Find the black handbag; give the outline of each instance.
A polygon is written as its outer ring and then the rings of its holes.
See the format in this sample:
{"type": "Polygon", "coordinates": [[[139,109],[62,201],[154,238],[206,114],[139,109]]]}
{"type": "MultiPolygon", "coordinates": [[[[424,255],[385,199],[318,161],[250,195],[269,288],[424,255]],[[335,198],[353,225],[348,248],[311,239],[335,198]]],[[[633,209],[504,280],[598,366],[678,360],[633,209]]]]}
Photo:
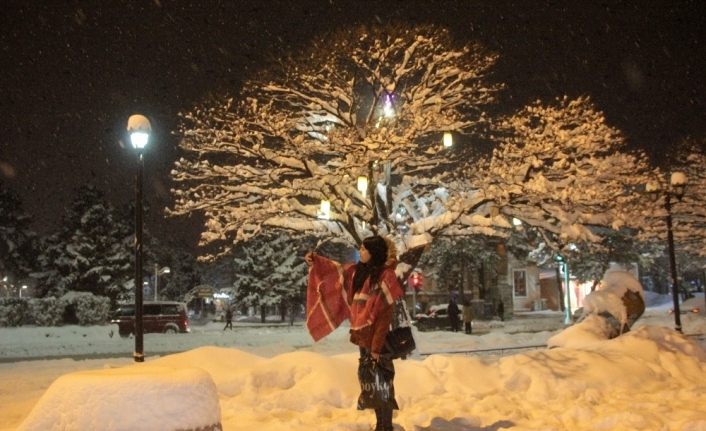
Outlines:
{"type": "Polygon", "coordinates": [[[386,337],[385,344],[381,353],[392,359],[404,359],[416,349],[416,344],[413,337],[411,319],[407,310],[405,300],[401,298],[395,301],[393,305],[393,314],[390,329],[386,337]]]}
{"type": "Polygon", "coordinates": [[[358,371],[358,377],[361,388],[361,393],[358,399],[357,407],[359,410],[368,409],[399,409],[398,405],[395,399],[394,376],[395,372],[391,359],[381,359],[377,361],[373,360],[371,356],[367,355],[360,359],[358,371]]]}

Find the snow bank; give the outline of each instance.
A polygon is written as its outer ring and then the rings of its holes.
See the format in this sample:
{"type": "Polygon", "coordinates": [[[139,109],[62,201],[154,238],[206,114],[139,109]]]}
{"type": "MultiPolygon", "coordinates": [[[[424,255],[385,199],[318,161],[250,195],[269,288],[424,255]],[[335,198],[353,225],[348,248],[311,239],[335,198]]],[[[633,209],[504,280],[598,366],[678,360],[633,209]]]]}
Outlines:
{"type": "Polygon", "coordinates": [[[161,366],[138,364],[123,368],[76,372],[61,376],[49,388],[20,427],[21,431],[80,430],[117,430],[213,430],[220,429],[220,408],[216,387],[209,374],[198,368],[184,367],[170,368],[161,366]]]}
{"type": "MultiPolygon", "coordinates": [[[[584,342],[568,347],[545,349],[505,357],[491,356],[475,357],[432,355],[424,359],[396,361],[396,396],[401,408],[393,417],[398,429],[440,431],[509,428],[519,430],[611,430],[640,429],[673,431],[706,430],[706,412],[694,406],[706,405],[706,353],[690,339],[664,327],[645,325],[642,321],[632,331],[612,340],[585,337],[584,342]]],[[[291,351],[267,357],[229,348],[205,347],[121,368],[70,374],[81,380],[95,379],[94,393],[80,397],[72,393],[72,384],[65,388],[66,401],[57,398],[62,391],[53,385],[37,404],[26,423],[52,424],[60,410],[71,416],[80,409],[98,413],[106,423],[142,411],[156,414],[175,405],[180,407],[173,418],[180,418],[181,429],[196,425],[195,418],[217,417],[211,404],[194,402],[190,391],[188,401],[181,397],[183,380],[188,387],[215,385],[215,390],[204,391],[203,395],[217,393],[223,430],[293,431],[306,430],[368,431],[375,420],[371,411],[361,412],[354,409],[359,391],[356,375],[358,355],[354,347],[342,340],[329,345],[326,354],[309,351],[291,351]],[[138,370],[154,382],[149,388],[152,401],[130,404],[132,386],[120,383],[138,370]],[[125,398],[129,400],[118,410],[108,414],[104,403],[125,398]],[[193,422],[181,422],[182,417],[194,418],[193,422]],[[51,394],[55,401],[46,401],[51,394]]],[[[26,385],[31,382],[43,362],[54,371],[57,366],[76,367],[79,362],[65,360],[0,365],[0,380],[26,385]]],[[[498,343],[501,334],[489,334],[480,337],[448,332],[418,333],[422,343],[431,350],[442,346],[458,348],[487,339],[498,343]]],[[[2,418],[21,418],[23,405],[18,401],[28,395],[13,393],[0,398],[6,402],[0,409],[2,418]]],[[[169,419],[153,429],[165,429],[169,419]]],[[[520,344],[526,333],[513,342],[520,344]]],[[[261,340],[271,341],[262,333],[261,340]]],[[[102,424],[98,429],[110,429],[102,424]]]]}

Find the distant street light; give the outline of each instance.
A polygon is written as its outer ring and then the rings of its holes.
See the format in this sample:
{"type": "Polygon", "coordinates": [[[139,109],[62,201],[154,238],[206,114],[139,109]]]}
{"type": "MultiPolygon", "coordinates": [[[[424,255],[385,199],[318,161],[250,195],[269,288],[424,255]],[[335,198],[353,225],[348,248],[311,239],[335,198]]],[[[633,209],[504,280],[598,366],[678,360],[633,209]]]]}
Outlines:
{"type": "Polygon", "coordinates": [[[128,120],[127,131],[134,149],[137,150],[138,155],[135,185],[136,196],[135,217],[135,277],[134,281],[135,285],[135,350],[133,354],[135,362],[144,362],[143,335],[143,295],[142,272],[142,240],[143,222],[142,218],[143,214],[142,200],[143,178],[143,151],[148,143],[151,130],[151,125],[148,119],[141,115],[131,115],[128,120]]]}
{"type": "Polygon", "coordinates": [[[27,289],[28,287],[27,285],[22,285],[20,290],[19,288],[19,298],[22,298],[22,294],[23,290],[27,289]]]}
{"type": "Polygon", "coordinates": [[[648,183],[646,189],[656,201],[660,192],[664,194],[664,207],[666,211],[666,219],[669,259],[671,276],[672,292],[675,326],[675,330],[681,333],[682,329],[680,317],[680,312],[678,290],[679,288],[674,247],[672,209],[672,196],[676,197],[680,202],[683,197],[688,180],[685,174],[677,171],[672,173],[670,179],[671,188],[664,190],[660,190],[659,186],[655,183],[648,183]]]}
{"type": "Polygon", "coordinates": [[[165,274],[169,274],[171,269],[167,266],[163,267],[164,268],[159,269],[159,265],[155,263],[154,266],[155,277],[154,286],[154,300],[157,301],[158,299],[159,276],[165,274]]]}
{"type": "Polygon", "coordinates": [[[9,280],[8,276],[4,276],[1,281],[1,285],[4,293],[3,295],[7,297],[11,297],[14,293],[12,288],[12,284],[9,281],[9,280]]]}

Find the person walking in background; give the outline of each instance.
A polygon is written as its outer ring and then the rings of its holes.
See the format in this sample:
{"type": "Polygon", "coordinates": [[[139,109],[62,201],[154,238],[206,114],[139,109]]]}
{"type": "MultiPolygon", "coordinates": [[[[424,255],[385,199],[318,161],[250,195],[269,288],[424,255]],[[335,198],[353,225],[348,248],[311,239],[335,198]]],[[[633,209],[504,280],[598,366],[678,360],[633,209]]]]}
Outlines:
{"type": "Polygon", "coordinates": [[[232,322],[233,314],[231,306],[228,306],[226,309],[225,316],[226,324],[223,330],[224,331],[228,328],[232,329],[233,330],[232,322]]]}
{"type": "MultiPolygon", "coordinates": [[[[393,242],[380,236],[376,235],[364,239],[360,247],[360,258],[358,263],[343,265],[312,252],[305,254],[305,260],[310,267],[308,296],[316,292],[320,295],[329,288],[319,277],[328,268],[335,268],[337,297],[345,296],[348,306],[343,310],[350,313],[346,316],[330,315],[331,307],[321,307],[326,313],[326,319],[320,319],[317,314],[307,315],[307,327],[314,320],[324,320],[330,323],[322,330],[315,324],[316,332],[311,334],[316,340],[328,334],[332,329],[330,322],[341,323],[344,317],[350,318],[350,342],[358,346],[360,354],[358,374],[362,389],[363,385],[361,378],[364,372],[364,367],[372,361],[383,370],[385,384],[389,383],[388,393],[392,395],[383,406],[374,407],[377,422],[375,431],[393,431],[392,418],[393,410],[398,408],[394,395],[394,376],[395,372],[392,359],[382,351],[392,321],[393,303],[404,294],[395,273],[396,262],[396,249],[393,242]]],[[[361,404],[359,397],[358,409],[372,408],[361,404]]],[[[326,298],[319,297],[317,304],[326,298]]]]}
{"type": "Polygon", "coordinates": [[[459,328],[459,310],[458,306],[456,302],[455,296],[452,295],[449,303],[447,309],[447,313],[450,320],[451,328],[453,332],[458,332],[459,328]]]}
{"type": "Polygon", "coordinates": [[[497,309],[498,315],[501,321],[504,321],[504,304],[502,300],[500,300],[497,306],[497,309]]]}
{"type": "Polygon", "coordinates": [[[474,316],[472,307],[470,302],[468,299],[464,299],[463,304],[463,315],[465,334],[472,334],[472,321],[474,316]]]}

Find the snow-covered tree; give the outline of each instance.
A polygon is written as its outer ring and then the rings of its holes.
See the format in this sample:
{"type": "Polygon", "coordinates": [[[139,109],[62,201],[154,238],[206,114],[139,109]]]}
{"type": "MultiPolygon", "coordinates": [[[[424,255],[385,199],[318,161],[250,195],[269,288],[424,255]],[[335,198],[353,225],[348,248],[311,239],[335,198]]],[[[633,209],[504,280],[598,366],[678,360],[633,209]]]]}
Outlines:
{"type": "Polygon", "coordinates": [[[588,98],[581,97],[576,99],[563,98],[550,105],[536,102],[504,121],[501,129],[507,133],[486,164],[469,173],[476,176],[475,183],[485,183],[484,192],[492,197],[496,212],[518,219],[537,230],[551,249],[562,250],[573,242],[600,240],[600,231],[594,227],[617,229],[639,225],[641,221],[625,209],[639,206],[644,198],[634,191],[646,182],[651,171],[643,154],[627,152],[624,138],[618,130],[608,125],[602,113],[596,110],[588,98]]]}
{"type": "Polygon", "coordinates": [[[235,300],[238,305],[253,306],[261,312],[261,321],[265,321],[265,312],[267,307],[276,306],[285,306],[300,302],[306,283],[307,267],[303,259],[302,244],[295,239],[281,232],[273,232],[259,237],[241,245],[235,249],[234,269],[235,277],[234,285],[235,293],[235,300]]]}
{"type": "MultiPolygon", "coordinates": [[[[170,271],[168,275],[161,276],[159,282],[159,295],[160,299],[165,299],[181,301],[187,293],[195,286],[200,284],[200,275],[199,270],[195,256],[186,251],[162,246],[153,242],[152,248],[157,256],[156,262],[160,265],[169,267],[170,271]]],[[[148,268],[153,268],[154,262],[148,262],[148,268]]]]}
{"type": "Polygon", "coordinates": [[[645,201],[641,214],[643,222],[640,231],[640,239],[651,243],[654,249],[650,256],[655,260],[656,265],[646,268],[651,272],[653,280],[661,291],[668,291],[671,284],[670,266],[668,252],[668,240],[667,215],[671,213],[673,239],[678,275],[681,285],[684,272],[701,272],[706,262],[706,174],[703,169],[706,158],[704,150],[704,138],[688,138],[673,147],[670,152],[664,155],[660,169],[650,178],[649,185],[650,192],[644,192],[653,199],[645,201]],[[680,175],[684,173],[687,183],[683,190],[683,197],[680,198],[678,188],[671,186],[672,174],[680,175]]]}
{"type": "Polygon", "coordinates": [[[471,287],[473,283],[479,283],[478,290],[482,297],[476,299],[484,299],[489,292],[484,291],[484,280],[479,275],[487,271],[494,271],[494,265],[499,257],[493,239],[480,235],[472,237],[448,238],[440,238],[434,242],[427,253],[423,257],[419,264],[420,268],[434,268],[434,273],[424,275],[433,278],[441,289],[450,291],[457,290],[462,296],[469,294],[463,290],[466,286],[471,287]]]}
{"type": "Polygon", "coordinates": [[[15,283],[27,277],[34,267],[37,251],[37,236],[31,228],[31,219],[22,209],[21,200],[7,189],[4,183],[0,179],[0,280],[7,276],[9,281],[15,283]]]}
{"type": "Polygon", "coordinates": [[[67,208],[63,218],[61,230],[46,240],[43,252],[40,257],[41,272],[36,274],[42,288],[43,296],[61,296],[69,291],[83,291],[110,298],[113,305],[134,287],[132,257],[133,227],[125,222],[124,218],[116,216],[116,211],[105,199],[102,193],[92,186],[81,186],[76,193],[76,197],[67,208]]]}
{"type": "Polygon", "coordinates": [[[207,104],[183,116],[179,131],[183,153],[171,174],[176,182],[174,215],[200,211],[207,217],[201,244],[219,244],[225,252],[240,240],[247,240],[267,227],[339,235],[356,244],[372,231],[395,236],[401,253],[429,243],[438,235],[510,235],[512,216],[539,230],[550,248],[561,249],[572,241],[599,240],[591,226],[621,227],[630,221],[619,210],[631,185],[641,181],[647,165],[642,157],[623,153],[624,138],[585,97],[546,105],[537,102],[502,121],[494,121],[485,113],[503,86],[489,80],[497,56],[475,44],[457,45],[445,30],[430,26],[414,28],[362,28],[341,31],[316,40],[301,54],[285,60],[247,82],[238,98],[207,104]],[[491,141],[500,142],[492,156],[483,157],[477,150],[491,141]],[[441,147],[442,135],[450,131],[457,142],[450,148],[441,147]],[[367,179],[367,187],[356,188],[359,177],[367,179]]]}
{"type": "MultiPolygon", "coordinates": [[[[493,99],[500,86],[489,83],[486,76],[496,57],[476,45],[456,46],[446,31],[431,26],[412,30],[403,28],[348,29],[313,41],[309,50],[250,80],[237,101],[231,99],[185,114],[179,130],[184,157],[176,162],[173,176],[181,188],[174,190],[176,201],[174,215],[204,210],[207,220],[201,243],[223,242],[226,249],[235,241],[251,238],[265,226],[345,235],[352,242],[359,242],[371,230],[393,231],[393,214],[385,212],[371,197],[377,186],[372,177],[389,163],[396,182],[406,176],[431,178],[453,172],[452,166],[464,155],[462,149],[448,154],[441,151],[441,135],[448,131],[471,136],[478,135],[486,120],[483,110],[493,99]],[[329,220],[321,220],[320,200],[332,203],[329,220]],[[369,178],[368,187],[362,194],[355,186],[360,176],[369,178]]],[[[437,188],[438,184],[431,181],[414,191],[419,195],[437,188]]],[[[405,182],[395,188],[410,190],[405,182]]],[[[383,200],[388,195],[385,191],[379,194],[383,200]]],[[[399,192],[390,190],[397,200],[399,192]]]]}
{"type": "Polygon", "coordinates": [[[656,199],[648,223],[643,230],[648,237],[659,241],[666,245],[667,238],[666,215],[666,196],[665,191],[670,191],[670,200],[675,248],[680,253],[702,258],[706,257],[706,174],[704,168],[706,161],[705,139],[698,140],[691,138],[681,143],[676,147],[670,160],[670,166],[663,168],[661,173],[654,176],[652,180],[657,190],[654,195],[656,199]],[[680,172],[685,174],[687,181],[682,199],[677,194],[675,188],[670,185],[671,179],[671,173],[680,172]]]}
{"type": "Polygon", "coordinates": [[[571,274],[577,278],[579,282],[593,282],[593,291],[612,264],[619,264],[625,266],[637,263],[642,268],[652,264],[654,249],[652,243],[642,243],[637,240],[636,232],[632,229],[611,230],[605,229],[600,232],[601,240],[597,242],[586,242],[574,244],[562,255],[570,264],[571,274]]]}

